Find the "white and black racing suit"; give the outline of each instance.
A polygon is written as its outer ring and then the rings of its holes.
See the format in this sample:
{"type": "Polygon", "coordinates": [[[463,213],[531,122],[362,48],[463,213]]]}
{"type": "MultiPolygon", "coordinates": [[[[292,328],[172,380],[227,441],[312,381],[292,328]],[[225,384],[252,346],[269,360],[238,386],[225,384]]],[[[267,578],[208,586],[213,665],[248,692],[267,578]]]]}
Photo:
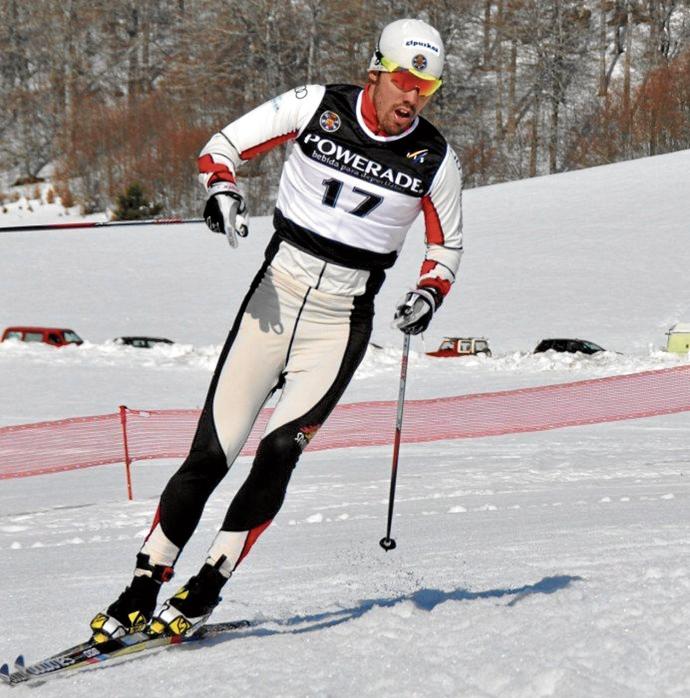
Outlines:
{"type": "Polygon", "coordinates": [[[282,506],[289,479],[301,453],[337,403],[365,353],[371,333],[374,297],[401,249],[406,233],[421,210],[424,214],[427,248],[417,286],[433,286],[445,295],[453,283],[462,252],[460,162],[441,134],[425,119],[417,117],[409,129],[399,136],[378,135],[371,128],[373,106],[366,89],[349,85],[307,86],[294,89],[254,109],[213,136],[199,157],[200,178],[207,188],[220,180],[233,181],[240,164],[288,139],[296,141],[282,171],[274,219],[275,232],[267,247],[265,261],[249,288],[219,359],[188,458],[165,487],[152,528],[141,551],[153,564],[172,566],[197,525],[206,502],[239,453],[262,406],[277,387],[283,390],[259,445],[249,475],[230,504],[225,520],[209,552],[209,560],[229,576],[282,506]]]}

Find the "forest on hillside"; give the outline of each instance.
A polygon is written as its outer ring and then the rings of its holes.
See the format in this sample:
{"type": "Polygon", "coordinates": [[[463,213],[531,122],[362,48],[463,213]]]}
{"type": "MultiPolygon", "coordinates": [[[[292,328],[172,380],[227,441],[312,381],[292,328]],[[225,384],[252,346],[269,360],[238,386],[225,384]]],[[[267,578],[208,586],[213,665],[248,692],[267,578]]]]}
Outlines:
{"type": "MultiPolygon", "coordinates": [[[[443,86],[425,111],[462,157],[466,187],[513,180],[690,148],[690,0],[377,0],[214,0],[75,0],[27,2],[0,0],[0,170],[10,174],[7,184],[35,181],[47,165],[53,165],[58,193],[82,205],[85,212],[109,208],[121,193],[137,181],[166,214],[198,214],[203,195],[196,181],[196,155],[212,133],[251,108],[292,87],[307,83],[363,82],[378,31],[388,22],[404,16],[422,18],[437,27],[445,40],[447,58],[443,86]]],[[[254,215],[270,212],[286,145],[246,164],[239,176],[254,215]]]]}

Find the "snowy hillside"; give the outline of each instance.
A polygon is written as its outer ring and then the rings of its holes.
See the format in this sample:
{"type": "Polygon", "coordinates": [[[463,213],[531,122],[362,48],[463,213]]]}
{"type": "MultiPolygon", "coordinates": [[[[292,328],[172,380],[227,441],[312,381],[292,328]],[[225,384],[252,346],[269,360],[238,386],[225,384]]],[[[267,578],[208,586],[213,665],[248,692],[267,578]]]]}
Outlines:
{"type": "MultiPolygon", "coordinates": [[[[182,695],[320,696],[635,697],[690,695],[689,646],[690,609],[689,414],[548,432],[402,447],[393,533],[399,549],[386,555],[377,544],[384,531],[391,456],[389,447],[305,453],[293,477],[284,508],[225,590],[217,619],[250,618],[254,627],[197,649],[183,649],[46,684],[40,695],[135,695],[142,687],[182,695]]],[[[689,151],[644,160],[468,191],[464,194],[466,250],[458,283],[424,339],[414,339],[407,394],[413,398],[470,393],[582,379],[690,363],[690,357],[663,353],[667,329],[677,321],[690,321],[689,151]],[[424,356],[446,334],[488,336],[493,358],[441,360],[424,356]],[[611,350],[593,357],[530,354],[540,338],[560,335],[587,338],[611,350]]],[[[114,411],[120,403],[139,408],[200,407],[221,344],[270,236],[270,219],[256,219],[238,251],[200,226],[0,234],[0,329],[15,323],[69,326],[87,340],[82,347],[60,348],[0,343],[0,426],[114,411]],[[108,340],[124,334],[165,335],[178,343],[149,351],[118,347],[108,340]]],[[[83,638],[90,617],[119,593],[129,574],[161,488],[177,463],[134,465],[135,502],[126,503],[121,465],[0,483],[0,548],[3,558],[0,603],[0,661],[22,651],[34,660],[83,638]]],[[[389,325],[394,303],[415,280],[423,251],[420,227],[416,227],[379,297],[372,347],[344,400],[396,399],[401,338],[389,325]]],[[[250,461],[241,458],[212,498],[199,529],[177,567],[180,583],[195,571],[250,461]]],[[[56,209],[10,205],[0,225],[50,220],[56,209]]]]}

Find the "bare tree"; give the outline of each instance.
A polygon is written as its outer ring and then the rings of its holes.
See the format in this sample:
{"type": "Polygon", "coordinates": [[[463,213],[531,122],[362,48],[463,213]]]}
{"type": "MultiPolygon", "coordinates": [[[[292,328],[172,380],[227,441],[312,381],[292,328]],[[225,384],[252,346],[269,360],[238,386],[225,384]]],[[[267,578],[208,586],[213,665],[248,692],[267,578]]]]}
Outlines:
{"type": "MultiPolygon", "coordinates": [[[[170,211],[187,212],[199,208],[201,195],[195,182],[195,155],[212,132],[270,97],[304,83],[346,82],[363,85],[375,35],[387,22],[402,16],[417,17],[435,24],[445,39],[447,58],[442,87],[424,114],[439,124],[463,160],[468,187],[690,146],[686,67],[690,39],[690,0],[350,0],[215,0],[64,0],[60,3],[25,3],[15,0],[0,1],[0,167],[24,177],[35,177],[47,162],[57,163],[87,208],[106,206],[133,178],[143,179],[170,211]]],[[[287,147],[283,146],[249,162],[240,173],[254,213],[269,212],[287,147]]]]}

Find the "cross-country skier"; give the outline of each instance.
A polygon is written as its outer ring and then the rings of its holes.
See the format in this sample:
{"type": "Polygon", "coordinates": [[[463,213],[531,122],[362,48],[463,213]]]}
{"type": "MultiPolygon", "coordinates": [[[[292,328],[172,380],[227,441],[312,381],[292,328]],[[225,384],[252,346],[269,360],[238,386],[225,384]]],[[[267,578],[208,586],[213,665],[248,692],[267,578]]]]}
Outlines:
{"type": "Polygon", "coordinates": [[[286,92],[237,119],[212,137],[199,156],[200,178],[209,196],[203,213],[210,230],[225,234],[233,247],[247,233],[244,200],[236,180],[237,169],[248,160],[288,140],[296,142],[283,168],[274,216],[274,233],[266,249],[265,260],[248,291],[222,350],[188,457],[164,488],[151,530],[137,556],[134,577],[116,601],[90,622],[95,639],[115,637],[146,628],[153,633],[188,634],[204,623],[220,599],[221,589],[281,508],[292,471],[304,449],[338,402],[366,351],[374,313],[373,300],[420,210],[426,226],[426,252],[414,290],[408,291],[395,310],[394,323],[403,333],[416,334],[425,330],[454,281],[462,253],[461,206],[461,174],[459,160],[440,132],[419,114],[440,86],[445,52],[439,32],[421,20],[402,19],[384,27],[369,65],[367,85],[308,85],[286,92]],[[155,612],[160,586],[171,578],[176,561],[197,526],[207,500],[238,455],[265,401],[277,388],[283,390],[261,440],[249,474],[232,501],[200,571],[155,612]]]}

